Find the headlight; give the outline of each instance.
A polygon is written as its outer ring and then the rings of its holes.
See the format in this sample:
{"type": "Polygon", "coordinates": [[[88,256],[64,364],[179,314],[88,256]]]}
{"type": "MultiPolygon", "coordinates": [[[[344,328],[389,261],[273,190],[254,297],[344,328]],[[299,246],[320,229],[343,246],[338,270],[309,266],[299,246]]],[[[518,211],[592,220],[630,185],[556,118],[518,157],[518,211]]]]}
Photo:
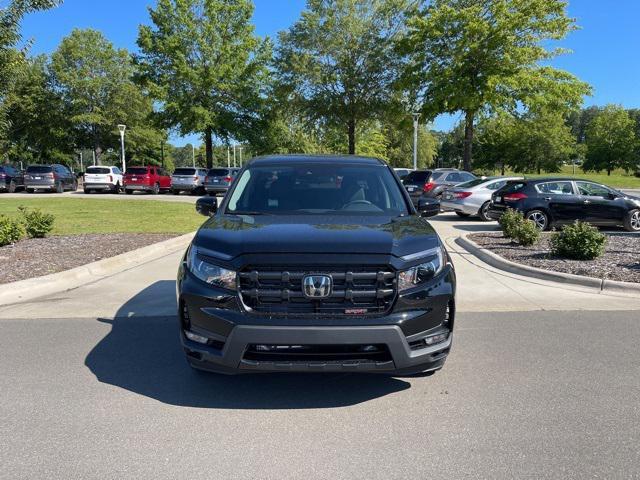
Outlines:
{"type": "Polygon", "coordinates": [[[445,264],[445,255],[442,248],[437,248],[433,256],[427,258],[428,261],[399,273],[398,284],[398,290],[401,291],[412,288],[431,279],[443,269],[445,264]]]}
{"type": "Polygon", "coordinates": [[[197,249],[192,246],[189,251],[187,258],[187,267],[190,272],[199,279],[211,285],[232,290],[236,290],[236,272],[209,263],[197,257],[197,249]]]}

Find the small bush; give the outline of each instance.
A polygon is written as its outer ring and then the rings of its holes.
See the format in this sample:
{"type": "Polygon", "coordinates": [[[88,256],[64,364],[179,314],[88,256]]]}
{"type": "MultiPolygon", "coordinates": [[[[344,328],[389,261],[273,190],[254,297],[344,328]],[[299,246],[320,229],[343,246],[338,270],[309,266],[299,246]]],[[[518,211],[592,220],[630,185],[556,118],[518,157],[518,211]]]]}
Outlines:
{"type": "Polygon", "coordinates": [[[584,222],[576,221],[574,224],[563,227],[562,231],[553,234],[550,240],[552,252],[555,254],[566,258],[578,260],[592,260],[599,257],[604,253],[607,239],[605,235],[601,233],[594,227],[584,222]]]}
{"type": "Polygon", "coordinates": [[[504,236],[507,238],[514,238],[520,225],[524,222],[524,218],[522,214],[514,209],[508,208],[505,212],[500,218],[499,223],[503,231],[504,236]]]}
{"type": "Polygon", "coordinates": [[[20,221],[10,218],[4,215],[0,215],[0,246],[6,246],[17,242],[25,237],[25,229],[20,221]]]}
{"type": "Polygon", "coordinates": [[[539,240],[541,235],[540,231],[532,221],[523,219],[520,224],[516,228],[514,234],[511,238],[519,244],[523,246],[530,246],[534,244],[539,240]]]}
{"type": "Polygon", "coordinates": [[[18,208],[22,214],[24,226],[27,234],[30,238],[44,238],[53,228],[55,218],[52,214],[44,213],[39,209],[34,209],[30,210],[22,206],[18,208]]]}

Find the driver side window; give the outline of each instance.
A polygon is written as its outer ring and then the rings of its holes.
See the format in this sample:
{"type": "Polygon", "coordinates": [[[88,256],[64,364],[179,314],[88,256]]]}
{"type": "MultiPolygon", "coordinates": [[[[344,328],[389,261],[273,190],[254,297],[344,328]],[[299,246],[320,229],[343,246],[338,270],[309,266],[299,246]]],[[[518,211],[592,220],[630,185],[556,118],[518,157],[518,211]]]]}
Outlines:
{"type": "Polygon", "coordinates": [[[605,187],[601,185],[585,182],[576,182],[580,194],[585,196],[602,197],[606,197],[610,194],[610,190],[605,187]]]}

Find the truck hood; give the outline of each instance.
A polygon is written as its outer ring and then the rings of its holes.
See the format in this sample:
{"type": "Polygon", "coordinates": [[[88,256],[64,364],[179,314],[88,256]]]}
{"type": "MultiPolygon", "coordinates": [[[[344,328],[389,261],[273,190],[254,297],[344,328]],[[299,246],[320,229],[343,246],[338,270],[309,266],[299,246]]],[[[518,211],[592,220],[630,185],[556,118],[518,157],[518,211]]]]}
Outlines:
{"type": "Polygon", "coordinates": [[[210,255],[228,261],[242,254],[279,253],[300,253],[379,254],[391,255],[401,257],[437,247],[440,243],[435,230],[424,218],[416,216],[397,217],[335,216],[282,216],[217,215],[203,223],[192,243],[210,255]]]}

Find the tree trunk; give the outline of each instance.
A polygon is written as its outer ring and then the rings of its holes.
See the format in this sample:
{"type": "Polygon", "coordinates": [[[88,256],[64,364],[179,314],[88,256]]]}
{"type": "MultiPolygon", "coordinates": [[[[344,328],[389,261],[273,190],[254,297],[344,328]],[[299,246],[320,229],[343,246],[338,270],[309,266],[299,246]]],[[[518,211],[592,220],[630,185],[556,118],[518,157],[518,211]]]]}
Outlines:
{"type": "Polygon", "coordinates": [[[474,131],[474,125],[475,111],[466,111],[465,114],[465,136],[464,140],[463,163],[463,168],[467,171],[471,171],[472,167],[472,151],[474,131]]]}
{"type": "Polygon", "coordinates": [[[501,164],[501,175],[504,176],[505,176],[505,164],[503,161],[501,164]]]}
{"type": "Polygon", "coordinates": [[[206,160],[207,168],[210,169],[213,167],[213,153],[212,134],[212,130],[209,126],[205,131],[205,140],[206,156],[206,160]]]}
{"type": "Polygon", "coordinates": [[[356,123],[355,119],[350,119],[348,123],[348,155],[355,155],[356,151],[356,123]]]}

